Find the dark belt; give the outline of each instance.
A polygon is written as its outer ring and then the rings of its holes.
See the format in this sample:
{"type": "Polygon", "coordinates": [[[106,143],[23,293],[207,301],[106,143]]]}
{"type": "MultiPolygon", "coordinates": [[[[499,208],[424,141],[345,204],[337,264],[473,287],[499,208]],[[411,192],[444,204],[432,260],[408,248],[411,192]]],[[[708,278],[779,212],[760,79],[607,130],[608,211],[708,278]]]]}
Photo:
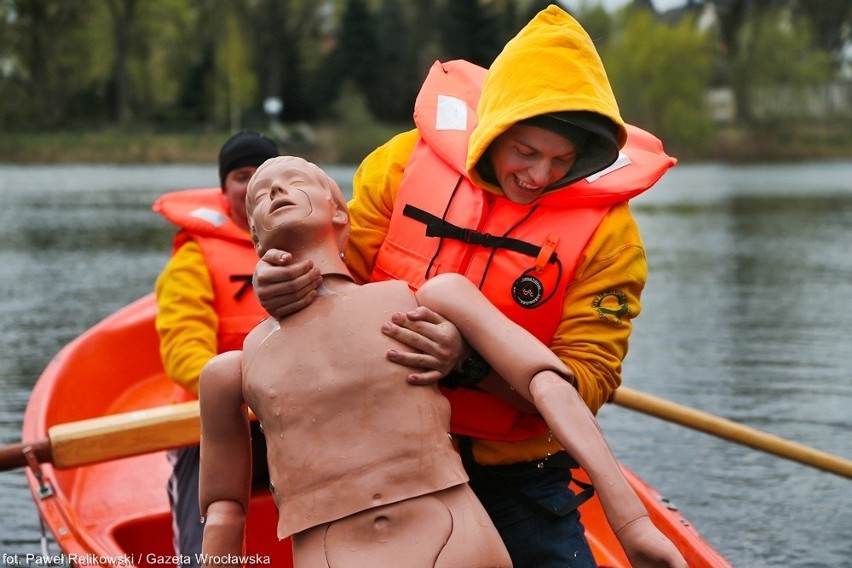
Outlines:
{"type": "MultiPolygon", "coordinates": [[[[545,518],[562,518],[574,511],[594,496],[594,487],[590,484],[574,479],[569,479],[581,489],[565,505],[556,510],[546,507],[528,496],[511,484],[493,476],[476,476],[476,481],[491,490],[511,497],[545,518]]],[[[466,436],[457,436],[459,444],[459,449],[463,464],[468,473],[483,472],[491,470],[509,474],[522,473],[545,468],[552,468],[569,471],[580,466],[566,451],[557,452],[541,460],[503,465],[486,466],[476,462],[473,455],[471,438],[466,436]]]]}

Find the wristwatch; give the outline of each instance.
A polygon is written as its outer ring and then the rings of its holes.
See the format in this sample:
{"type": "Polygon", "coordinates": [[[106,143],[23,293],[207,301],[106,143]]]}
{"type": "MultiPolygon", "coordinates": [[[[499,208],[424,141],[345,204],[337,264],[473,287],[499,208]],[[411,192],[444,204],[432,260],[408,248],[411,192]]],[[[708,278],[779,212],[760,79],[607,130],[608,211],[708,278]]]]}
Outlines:
{"type": "Polygon", "coordinates": [[[491,366],[476,352],[472,352],[470,356],[461,363],[461,379],[460,386],[468,388],[474,388],[485,379],[491,370],[491,366]]]}
{"type": "Polygon", "coordinates": [[[470,356],[461,363],[460,367],[461,371],[452,372],[439,382],[440,385],[453,390],[460,387],[473,389],[477,387],[491,371],[490,365],[476,352],[472,352],[470,356]]]}

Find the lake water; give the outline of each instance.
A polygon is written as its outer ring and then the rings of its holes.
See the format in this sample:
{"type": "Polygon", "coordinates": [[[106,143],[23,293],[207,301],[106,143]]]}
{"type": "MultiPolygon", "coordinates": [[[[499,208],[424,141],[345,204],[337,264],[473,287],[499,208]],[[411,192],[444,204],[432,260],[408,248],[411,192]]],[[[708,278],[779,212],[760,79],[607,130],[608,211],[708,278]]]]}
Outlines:
{"type": "MultiPolygon", "coordinates": [[[[675,168],[651,191],[634,201],[634,209],[647,246],[650,275],[624,371],[625,384],[850,459],[852,451],[852,322],[849,309],[852,293],[852,161],[775,166],[682,165],[675,168]]],[[[217,184],[214,165],[204,166],[0,166],[0,418],[0,444],[19,442],[22,417],[32,386],[48,361],[63,345],[109,313],[151,290],[155,279],[167,259],[172,229],[149,209],[156,196],[168,190],[217,184]]],[[[618,458],[670,500],[736,568],[852,566],[852,484],[846,479],[608,404],[598,416],[618,458]]],[[[0,556],[40,552],[39,523],[22,471],[0,472],[0,556]]],[[[329,171],[348,189],[352,168],[330,166],[329,171]]]]}

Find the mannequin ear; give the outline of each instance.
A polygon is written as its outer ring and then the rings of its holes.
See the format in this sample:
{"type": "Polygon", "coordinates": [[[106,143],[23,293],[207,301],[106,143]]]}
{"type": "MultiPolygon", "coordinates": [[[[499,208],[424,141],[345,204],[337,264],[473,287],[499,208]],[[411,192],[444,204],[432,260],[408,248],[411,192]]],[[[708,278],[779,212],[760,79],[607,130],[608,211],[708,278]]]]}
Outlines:
{"type": "Polygon", "coordinates": [[[262,258],[262,257],[265,252],[262,248],[260,244],[256,226],[252,223],[250,225],[251,239],[258,258],[262,258]]]}
{"type": "Polygon", "coordinates": [[[348,211],[344,208],[336,207],[335,212],[332,218],[332,223],[338,236],[338,247],[341,253],[341,257],[346,248],[349,239],[350,229],[348,211]]]}
{"type": "Polygon", "coordinates": [[[338,225],[346,225],[349,219],[347,211],[339,207],[335,207],[335,212],[332,218],[333,224],[338,225]]]}

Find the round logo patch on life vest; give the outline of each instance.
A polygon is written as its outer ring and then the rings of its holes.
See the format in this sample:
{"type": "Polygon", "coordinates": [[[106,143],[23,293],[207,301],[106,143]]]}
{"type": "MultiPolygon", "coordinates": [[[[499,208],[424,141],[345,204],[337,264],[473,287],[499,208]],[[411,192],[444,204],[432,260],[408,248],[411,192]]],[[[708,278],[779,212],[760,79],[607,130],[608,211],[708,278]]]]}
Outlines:
{"type": "Polygon", "coordinates": [[[524,274],[513,283],[512,290],[512,297],[521,306],[527,308],[535,307],[541,301],[543,294],[543,285],[539,279],[528,274],[524,274]]]}

